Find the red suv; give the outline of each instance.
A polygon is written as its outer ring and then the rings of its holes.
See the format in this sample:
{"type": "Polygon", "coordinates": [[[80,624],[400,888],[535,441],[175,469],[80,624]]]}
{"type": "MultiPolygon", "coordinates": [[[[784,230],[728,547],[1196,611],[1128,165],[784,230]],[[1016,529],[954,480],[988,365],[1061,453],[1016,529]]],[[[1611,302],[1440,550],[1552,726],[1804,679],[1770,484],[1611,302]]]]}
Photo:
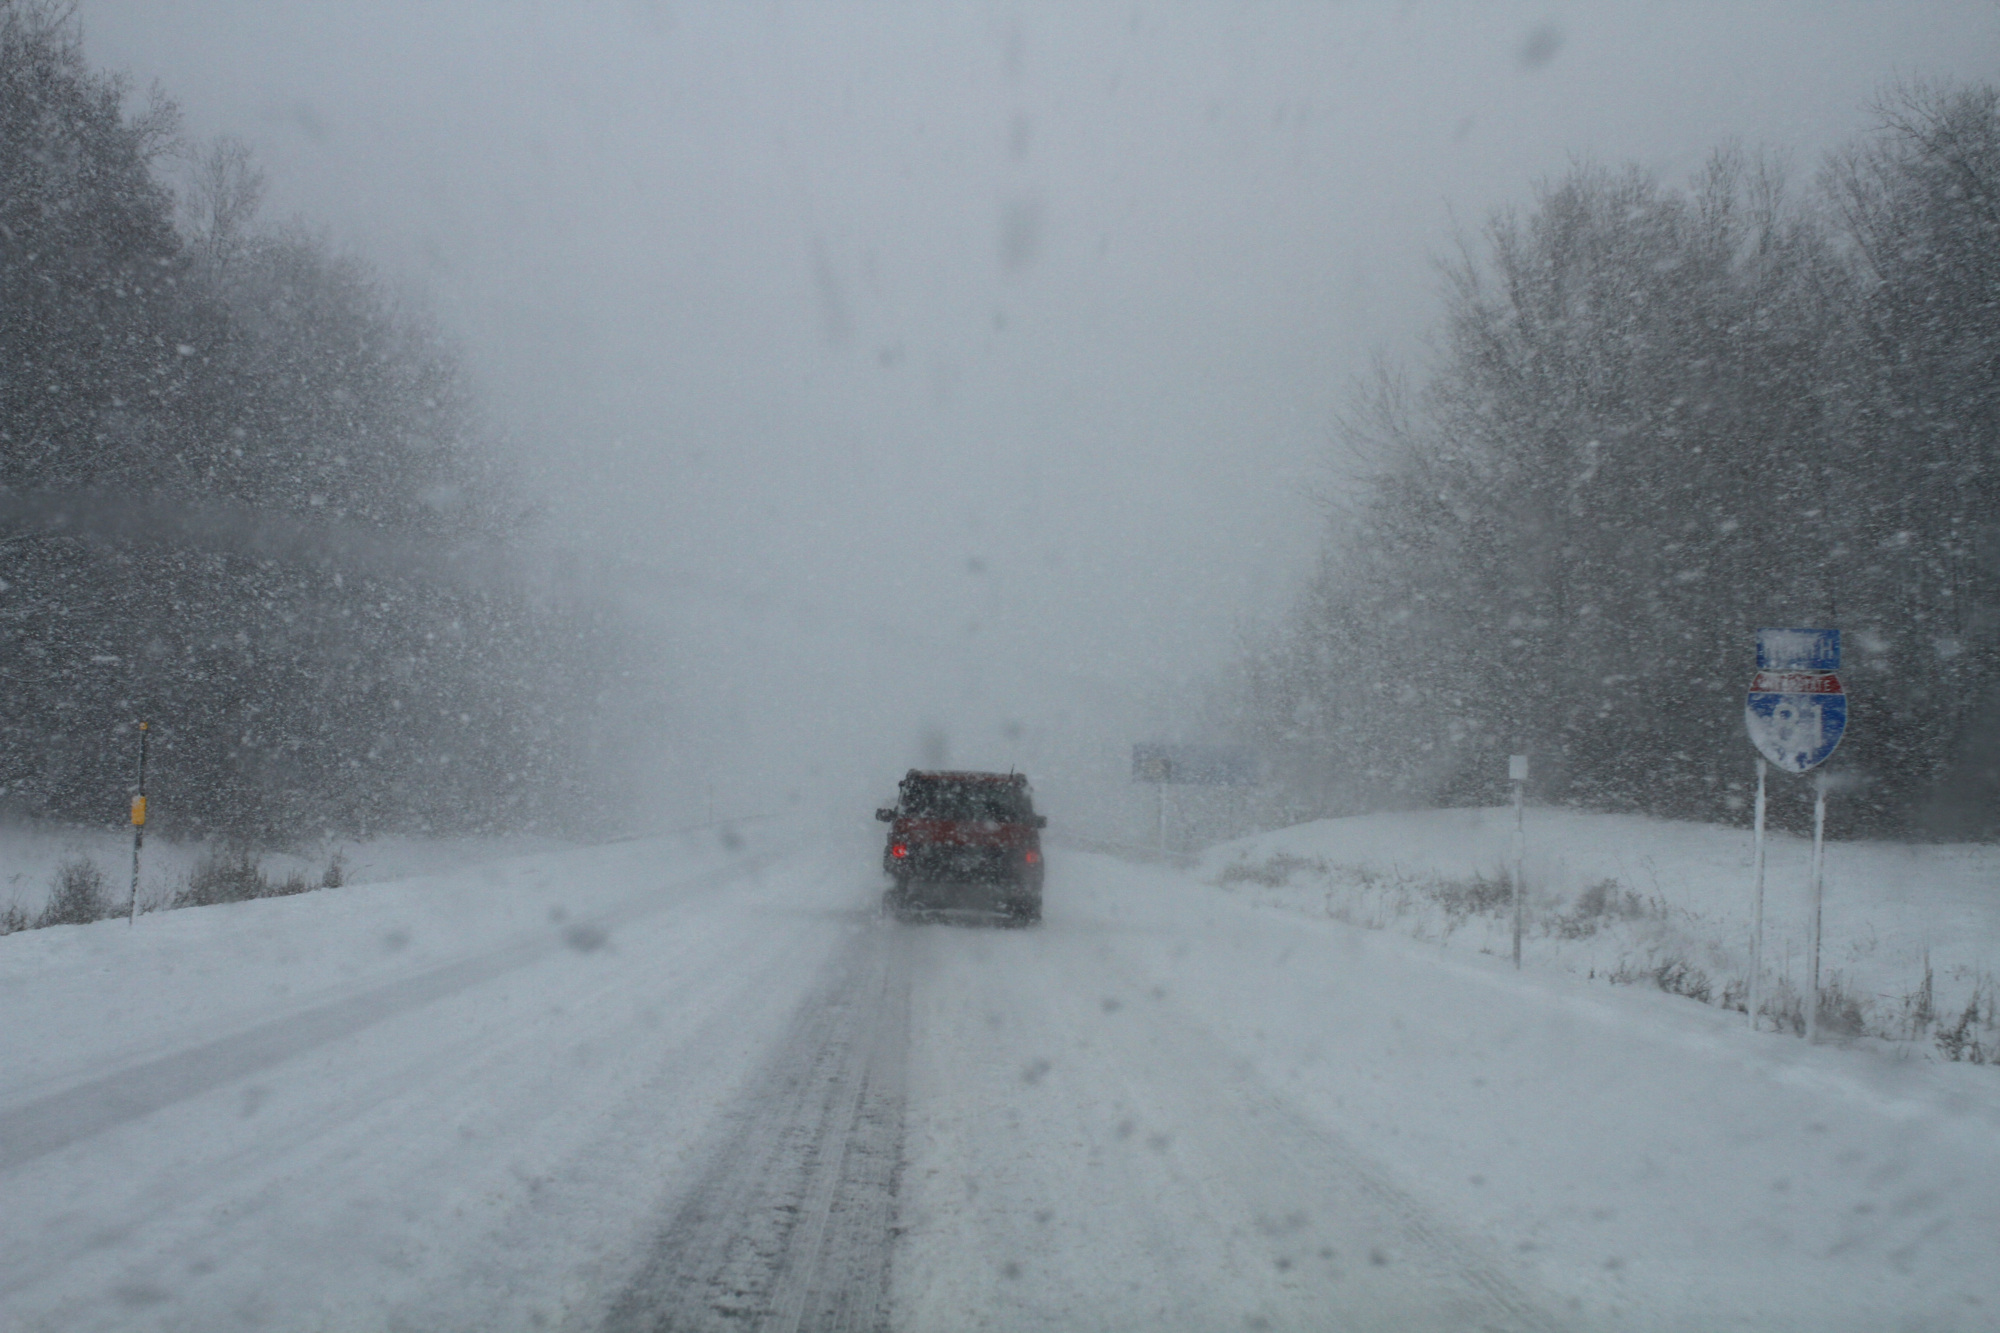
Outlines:
{"type": "Polygon", "coordinates": [[[1044,868],[1039,833],[1048,820],[1034,811],[1031,790],[1024,774],[1008,773],[919,771],[911,768],[899,785],[897,806],[876,810],[877,819],[891,824],[883,865],[894,881],[886,902],[898,915],[958,910],[997,912],[1018,925],[1040,921],[1044,868]]]}

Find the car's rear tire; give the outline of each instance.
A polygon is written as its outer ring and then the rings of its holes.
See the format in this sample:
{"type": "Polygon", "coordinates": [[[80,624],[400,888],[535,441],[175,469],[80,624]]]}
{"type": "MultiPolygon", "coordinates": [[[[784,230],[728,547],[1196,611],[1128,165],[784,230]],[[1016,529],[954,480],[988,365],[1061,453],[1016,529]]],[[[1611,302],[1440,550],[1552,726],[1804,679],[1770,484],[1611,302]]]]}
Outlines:
{"type": "Polygon", "coordinates": [[[909,880],[898,876],[883,894],[882,906],[884,914],[901,919],[907,916],[909,909],[909,880]]]}

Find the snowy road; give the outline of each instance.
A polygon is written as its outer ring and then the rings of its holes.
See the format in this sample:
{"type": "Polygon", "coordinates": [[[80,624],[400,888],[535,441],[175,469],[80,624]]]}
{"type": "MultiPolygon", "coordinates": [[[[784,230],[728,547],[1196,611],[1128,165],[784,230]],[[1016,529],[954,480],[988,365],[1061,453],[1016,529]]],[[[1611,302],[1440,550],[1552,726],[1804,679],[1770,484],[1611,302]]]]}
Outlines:
{"type": "Polygon", "coordinates": [[[825,984],[810,994],[745,1093],[662,1228],[648,1243],[645,1265],[620,1294],[605,1324],[609,1331],[753,1326],[781,1329],[877,1329],[888,1323],[887,1292],[904,1121],[903,1070],[907,1048],[909,984],[902,949],[887,927],[862,925],[833,960],[825,984]]]}
{"type": "Polygon", "coordinates": [[[1715,1011],[1642,993],[1587,994],[1380,935],[1248,908],[1174,873],[1075,853],[1053,857],[1046,924],[1025,931],[895,923],[877,914],[868,842],[760,857],[641,844],[535,857],[458,875],[0,939],[0,1327],[28,1329],[1716,1328],[1992,1328],[2000,1310],[1993,1237],[2000,1234],[2000,1115],[1985,1084],[1878,1066],[1741,1032],[1715,1011]]]}

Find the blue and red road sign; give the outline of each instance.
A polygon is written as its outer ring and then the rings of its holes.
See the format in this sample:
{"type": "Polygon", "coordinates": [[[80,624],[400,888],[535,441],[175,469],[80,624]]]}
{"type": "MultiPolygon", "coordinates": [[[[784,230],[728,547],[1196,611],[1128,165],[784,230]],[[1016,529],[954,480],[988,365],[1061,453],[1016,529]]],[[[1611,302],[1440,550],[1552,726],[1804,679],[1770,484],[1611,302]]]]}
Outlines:
{"type": "Polygon", "coordinates": [[[1770,629],[1757,631],[1758,669],[1750,685],[1745,708],[1746,729],[1753,744],[1773,765],[1792,773],[1803,773],[1823,763],[1833,753],[1844,733],[1847,717],[1846,696],[1837,674],[1840,658],[1840,634],[1834,629],[1770,629]]]}

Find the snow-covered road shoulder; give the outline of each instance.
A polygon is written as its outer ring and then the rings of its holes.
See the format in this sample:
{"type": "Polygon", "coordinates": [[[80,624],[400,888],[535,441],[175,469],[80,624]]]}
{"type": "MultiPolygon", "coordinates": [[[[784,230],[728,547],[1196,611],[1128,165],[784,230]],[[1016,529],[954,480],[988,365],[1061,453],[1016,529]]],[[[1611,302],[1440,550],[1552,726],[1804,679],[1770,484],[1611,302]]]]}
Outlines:
{"type": "MultiPolygon", "coordinates": [[[[1753,872],[1748,830],[1642,817],[1529,807],[1526,813],[1525,962],[1529,968],[1592,981],[1640,984],[1741,1012],[1747,997],[1753,872]]],[[[1822,967],[1822,1031],[1922,1058],[1980,1063],[2000,1060],[2000,846],[1835,841],[1828,846],[1822,967]]],[[[1506,808],[1391,812],[1320,821],[1222,843],[1202,856],[1198,875],[1246,901],[1381,929],[1465,953],[1511,953],[1510,894],[1514,813],[1506,808]]],[[[1802,1033],[1809,913],[1808,840],[1773,833],[1769,848],[1761,1026],[1802,1033]]]]}
{"type": "Polygon", "coordinates": [[[540,856],[404,883],[338,890],[0,939],[9,1007],[0,1113],[0,1324],[11,1329],[356,1327],[493,1328],[596,1318],[623,1281],[656,1209],[849,929],[859,885],[840,857],[772,857],[713,845],[633,843],[540,856]]]}
{"type": "Polygon", "coordinates": [[[1740,1016],[1641,988],[1588,988],[1561,974],[1516,974],[1499,959],[1245,901],[1196,876],[1090,858],[1086,874],[1065,869],[1050,920],[1060,930],[1087,922],[1140,1008],[1173,1008],[1172,1024],[1206,1032],[1300,1113],[1327,1127],[1430,1212],[1513,1254],[1535,1286],[1560,1295],[1575,1326],[1676,1329],[1989,1328],[2000,1314],[2000,1266],[1991,1262],[2000,1223],[2000,1108],[1991,1070],[1802,1044],[1747,1031],[1740,1016]]]}
{"type": "Polygon", "coordinates": [[[0,1024],[0,1058],[6,1102],[306,1011],[505,948],[563,944],[587,952],[609,937],[603,917],[659,905],[661,891],[695,886],[736,859],[726,848],[682,839],[671,843],[635,842],[501,859],[450,873],[142,916],[134,926],[118,918],[82,926],[57,926],[0,937],[0,1011],[14,1019],[0,1024]]]}

